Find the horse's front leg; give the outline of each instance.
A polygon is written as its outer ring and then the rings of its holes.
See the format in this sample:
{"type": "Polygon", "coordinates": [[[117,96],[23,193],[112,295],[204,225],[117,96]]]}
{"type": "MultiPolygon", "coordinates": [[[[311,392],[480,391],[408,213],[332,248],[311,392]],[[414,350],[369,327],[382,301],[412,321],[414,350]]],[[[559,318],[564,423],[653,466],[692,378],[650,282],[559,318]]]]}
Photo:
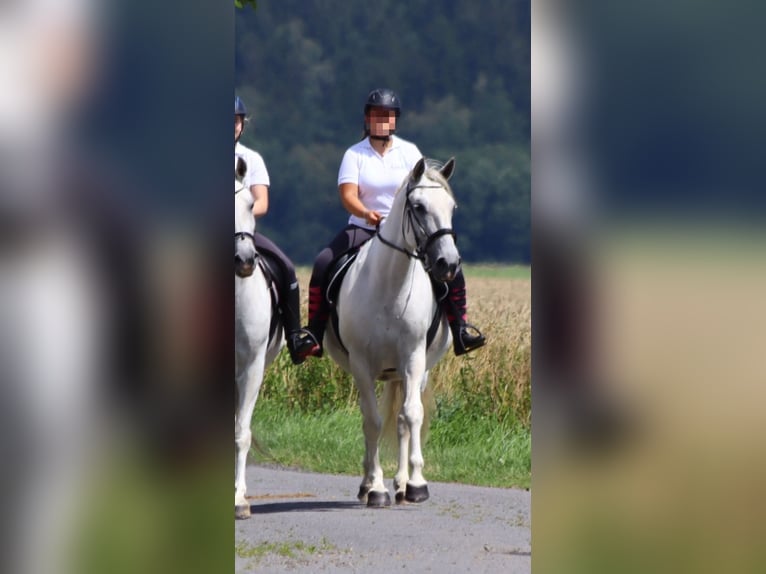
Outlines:
{"type": "MultiPolygon", "coordinates": [[[[404,499],[406,486],[409,480],[409,455],[410,427],[404,412],[404,405],[403,403],[397,418],[398,452],[398,469],[394,479],[395,501],[400,504],[404,499]]],[[[400,382],[396,384],[404,384],[400,382]]]]}
{"type": "Polygon", "coordinates": [[[251,427],[253,413],[260,387],[262,383],[265,364],[265,353],[259,353],[251,363],[241,372],[237,376],[238,401],[235,419],[235,445],[236,449],[235,468],[235,518],[242,519],[250,517],[250,505],[246,498],[246,464],[252,438],[251,427]]]}
{"type": "Polygon", "coordinates": [[[400,445],[399,468],[395,485],[397,502],[401,502],[402,498],[410,502],[423,502],[429,498],[427,483],[422,473],[424,463],[421,447],[421,432],[424,416],[424,410],[421,398],[421,392],[422,384],[427,376],[425,352],[413,354],[404,371],[403,383],[404,401],[400,418],[400,445]],[[408,427],[408,435],[410,444],[409,463],[412,469],[411,477],[407,478],[407,450],[405,440],[405,435],[401,430],[402,425],[408,427]]]}
{"type": "Polygon", "coordinates": [[[391,505],[391,499],[383,481],[383,474],[379,458],[379,441],[382,425],[381,417],[378,412],[374,378],[370,374],[369,368],[365,365],[355,364],[351,362],[351,368],[360,396],[360,406],[363,419],[363,429],[365,442],[364,475],[358,494],[359,500],[367,499],[367,506],[378,507],[391,505]]]}

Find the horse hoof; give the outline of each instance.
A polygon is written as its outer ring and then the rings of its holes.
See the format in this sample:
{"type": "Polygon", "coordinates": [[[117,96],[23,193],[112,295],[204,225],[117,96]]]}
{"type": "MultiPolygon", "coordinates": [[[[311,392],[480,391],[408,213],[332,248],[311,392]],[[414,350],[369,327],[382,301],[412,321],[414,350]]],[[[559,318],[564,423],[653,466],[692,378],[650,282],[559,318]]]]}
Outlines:
{"type": "Polygon", "coordinates": [[[358,500],[363,501],[367,496],[370,491],[370,486],[360,486],[359,491],[357,496],[358,500]]]}
{"type": "Polygon", "coordinates": [[[401,491],[397,491],[395,495],[395,498],[396,504],[402,504],[405,500],[405,493],[401,491]]]}
{"type": "Polygon", "coordinates": [[[235,505],[235,519],[241,520],[244,519],[249,519],[251,515],[250,505],[248,503],[243,505],[235,505]]]}
{"type": "Polygon", "coordinates": [[[423,502],[429,498],[429,494],[427,484],[419,486],[412,486],[411,484],[407,484],[405,498],[408,502],[417,503],[423,502]]]}
{"type": "Polygon", "coordinates": [[[389,494],[387,491],[383,492],[373,491],[369,491],[367,499],[367,507],[386,507],[391,505],[391,499],[389,494]]]}

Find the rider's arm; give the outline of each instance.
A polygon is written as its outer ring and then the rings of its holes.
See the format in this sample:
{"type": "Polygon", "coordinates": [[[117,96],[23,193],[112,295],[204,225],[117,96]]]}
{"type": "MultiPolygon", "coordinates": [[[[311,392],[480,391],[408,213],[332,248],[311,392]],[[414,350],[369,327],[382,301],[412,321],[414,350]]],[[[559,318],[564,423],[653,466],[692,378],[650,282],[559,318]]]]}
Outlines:
{"type": "Polygon", "coordinates": [[[266,214],[268,210],[268,186],[261,184],[251,185],[250,190],[254,198],[254,202],[252,210],[253,215],[257,218],[266,214]]]}
{"type": "Polygon", "coordinates": [[[377,225],[383,219],[377,211],[369,210],[365,207],[359,198],[359,188],[357,184],[351,183],[344,183],[339,185],[339,194],[343,205],[346,210],[353,215],[365,219],[369,225],[377,225]]]}

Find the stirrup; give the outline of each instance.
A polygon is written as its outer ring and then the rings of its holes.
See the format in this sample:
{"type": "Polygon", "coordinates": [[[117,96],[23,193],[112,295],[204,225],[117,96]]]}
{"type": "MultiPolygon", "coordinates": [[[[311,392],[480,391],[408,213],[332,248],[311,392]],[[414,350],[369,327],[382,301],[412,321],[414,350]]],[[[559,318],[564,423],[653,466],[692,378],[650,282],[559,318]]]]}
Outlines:
{"type": "Polygon", "coordinates": [[[295,346],[295,356],[293,357],[294,363],[296,358],[301,362],[295,364],[301,363],[310,356],[322,357],[322,347],[312,332],[308,329],[305,328],[300,330],[293,335],[297,344],[295,346]]]}
{"type": "Polygon", "coordinates": [[[486,344],[486,339],[476,326],[468,323],[464,323],[459,327],[457,336],[454,343],[455,356],[459,356],[480,348],[486,344]],[[470,330],[476,333],[475,334],[468,331],[470,330]]]}
{"type": "Polygon", "coordinates": [[[297,365],[302,364],[308,356],[312,354],[316,346],[314,338],[306,335],[305,330],[297,330],[286,335],[287,346],[292,362],[297,365]]]}

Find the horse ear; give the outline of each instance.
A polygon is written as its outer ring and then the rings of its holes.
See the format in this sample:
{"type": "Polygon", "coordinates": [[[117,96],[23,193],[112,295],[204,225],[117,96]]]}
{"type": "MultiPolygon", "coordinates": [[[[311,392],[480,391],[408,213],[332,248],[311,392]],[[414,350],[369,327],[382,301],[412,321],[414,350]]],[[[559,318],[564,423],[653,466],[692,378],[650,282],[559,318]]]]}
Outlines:
{"type": "Polygon", "coordinates": [[[414,183],[420,180],[425,170],[425,158],[421,157],[416,164],[412,170],[410,174],[410,181],[414,183]]]}
{"type": "Polygon", "coordinates": [[[454,172],[455,164],[455,158],[451,157],[444,165],[440,170],[440,172],[447,181],[451,177],[454,172]]]}
{"type": "Polygon", "coordinates": [[[244,178],[247,171],[247,166],[246,161],[242,158],[238,156],[235,171],[236,176],[240,179],[244,178]]]}

